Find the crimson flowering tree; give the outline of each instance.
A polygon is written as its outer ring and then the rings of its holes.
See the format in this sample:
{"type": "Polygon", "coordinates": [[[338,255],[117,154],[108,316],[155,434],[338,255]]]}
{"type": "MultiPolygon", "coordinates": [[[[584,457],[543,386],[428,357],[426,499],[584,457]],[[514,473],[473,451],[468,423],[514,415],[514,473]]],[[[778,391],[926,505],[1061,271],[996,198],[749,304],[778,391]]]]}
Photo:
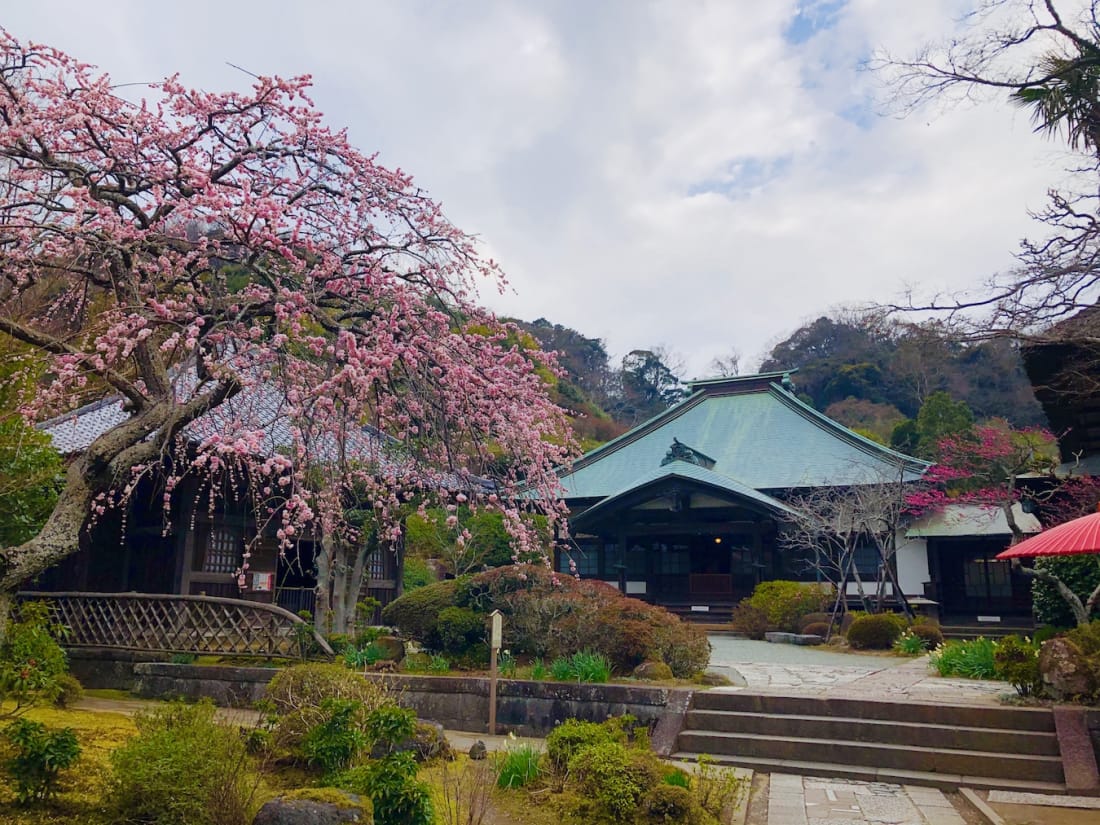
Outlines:
{"type": "Polygon", "coordinates": [[[22,545],[0,549],[0,593],[71,554],[88,516],[125,500],[142,474],[162,472],[166,504],[187,475],[204,480],[211,495],[235,487],[286,548],[304,534],[354,541],[355,528],[344,519],[350,499],[374,512],[372,521],[393,535],[412,498],[448,508],[484,506],[504,513],[520,553],[532,549],[521,511],[536,509],[555,519],[561,514],[554,469],[572,449],[563,413],[547,401],[539,374],[548,360],[515,345],[516,335],[475,304],[477,283],[503,288],[502,274],[406,175],[349,146],[346,133],[326,127],[307,94],[310,79],[257,78],[250,92],[207,93],[186,88],[175,76],[150,86],[148,100],[122,98],[107,75],[50,47],[20,42],[0,29],[0,331],[25,344],[38,359],[48,359],[52,381],[26,397],[22,413],[34,420],[64,412],[90,393],[118,397],[118,421],[69,464],[61,496],[40,534],[22,545]]]}
{"type": "MultiPolygon", "coordinates": [[[[1060,478],[1054,472],[1057,467],[1052,445],[1054,438],[1048,431],[1035,429],[1015,430],[1002,421],[996,424],[974,426],[970,432],[946,437],[938,442],[939,462],[931,467],[924,476],[928,486],[905,497],[907,504],[913,514],[938,510],[950,503],[968,503],[1002,510],[1012,534],[1012,545],[1023,539],[1025,535],[1016,521],[1013,506],[1024,496],[1018,481],[1023,476],[1044,476],[1043,487],[1030,489],[1027,494],[1045,505],[1048,527],[1080,515],[1083,504],[1091,500],[1095,504],[1098,487],[1092,478],[1060,478]]],[[[1100,600],[1100,586],[1083,598],[1049,565],[1024,566],[1015,558],[1012,563],[1023,573],[1052,587],[1067,604],[1078,624],[1088,624],[1093,606],[1100,600]]]]}
{"type": "Polygon", "coordinates": [[[1054,436],[1045,430],[1036,428],[1018,430],[1001,421],[983,425],[976,425],[965,432],[940,438],[936,443],[937,460],[926,472],[923,479],[926,483],[921,489],[906,496],[906,503],[913,514],[939,510],[951,503],[964,503],[1002,509],[1013,536],[1013,544],[1025,536],[1016,522],[1012,506],[1023,497],[1018,479],[1023,475],[1038,473],[1051,476],[1057,463],[1055,459],[1054,436]]]}

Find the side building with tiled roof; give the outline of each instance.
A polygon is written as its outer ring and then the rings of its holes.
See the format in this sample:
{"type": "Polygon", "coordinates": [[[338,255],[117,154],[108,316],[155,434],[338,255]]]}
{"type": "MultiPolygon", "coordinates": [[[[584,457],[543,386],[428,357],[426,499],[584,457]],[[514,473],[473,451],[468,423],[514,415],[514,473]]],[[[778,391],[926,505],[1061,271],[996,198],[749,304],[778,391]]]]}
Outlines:
{"type": "MultiPolygon", "coordinates": [[[[814,581],[818,574],[804,557],[785,549],[780,537],[796,500],[807,491],[919,480],[928,464],[872,442],[809,407],[795,396],[788,372],[694,381],[684,401],[579,459],[561,479],[570,511],[571,549],[559,552],[555,564],[564,572],[573,564],[581,576],[600,578],[625,588],[625,592],[698,618],[722,616],[761,581],[779,579],[814,581]]],[[[996,524],[972,524],[971,545],[964,547],[950,524],[915,524],[899,537],[894,572],[904,594],[912,599],[949,594],[954,603],[944,607],[959,614],[1002,606],[1005,612],[1030,611],[1025,583],[1015,600],[976,600],[973,593],[957,589],[959,561],[973,550],[982,565],[999,543],[996,524]]],[[[856,557],[862,578],[873,580],[881,574],[877,550],[856,557]]]]}
{"type": "MultiPolygon", "coordinates": [[[[315,608],[316,573],[314,561],[319,543],[304,535],[293,549],[280,554],[272,525],[260,533],[245,494],[213,496],[187,476],[173,495],[168,513],[163,508],[163,479],[143,476],[125,508],[109,508],[81,533],[79,550],[24,587],[35,590],[109,593],[126,592],[217,596],[277,604],[294,612],[315,608]],[[246,545],[251,553],[247,575],[239,577],[246,545]]],[[[287,449],[293,440],[281,395],[271,387],[257,383],[190,424],[184,434],[195,442],[223,430],[237,416],[254,423],[263,433],[259,448],[269,455],[287,449]]],[[[98,437],[131,416],[120,397],[107,397],[39,425],[50,437],[65,459],[81,453],[98,437]]],[[[397,596],[401,560],[386,548],[377,547],[368,560],[361,595],[386,604],[397,596]]],[[[380,434],[365,427],[356,443],[359,455],[385,462],[380,434]]]]}

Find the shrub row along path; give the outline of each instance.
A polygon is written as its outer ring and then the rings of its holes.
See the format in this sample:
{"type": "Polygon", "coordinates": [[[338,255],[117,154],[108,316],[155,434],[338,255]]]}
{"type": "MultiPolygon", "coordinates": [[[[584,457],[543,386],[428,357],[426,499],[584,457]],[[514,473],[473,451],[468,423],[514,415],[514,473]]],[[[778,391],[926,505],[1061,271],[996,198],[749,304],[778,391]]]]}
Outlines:
{"type": "Polygon", "coordinates": [[[997,697],[1012,690],[1005,682],[941,678],[930,672],[927,656],[910,659],[842,653],[798,646],[737,639],[712,634],[711,669],[728,675],[737,687],[719,690],[744,689],[760,692],[852,698],[870,698],[954,704],[962,703],[999,704],[997,697]]]}

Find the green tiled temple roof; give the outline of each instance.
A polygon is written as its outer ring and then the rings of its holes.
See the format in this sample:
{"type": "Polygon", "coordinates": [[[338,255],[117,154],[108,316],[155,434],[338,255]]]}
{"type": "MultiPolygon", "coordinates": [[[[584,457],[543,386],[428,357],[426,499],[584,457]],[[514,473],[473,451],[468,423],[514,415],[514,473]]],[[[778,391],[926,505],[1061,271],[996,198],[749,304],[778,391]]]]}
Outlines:
{"type": "Polygon", "coordinates": [[[634,488],[660,468],[674,439],[714,460],[713,473],[755,491],[877,483],[903,475],[905,480],[917,479],[928,464],[872,442],[809,407],[777,382],[786,379],[784,372],[693,382],[691,395],[684,401],[579,459],[562,479],[566,499],[606,498],[634,488]]]}

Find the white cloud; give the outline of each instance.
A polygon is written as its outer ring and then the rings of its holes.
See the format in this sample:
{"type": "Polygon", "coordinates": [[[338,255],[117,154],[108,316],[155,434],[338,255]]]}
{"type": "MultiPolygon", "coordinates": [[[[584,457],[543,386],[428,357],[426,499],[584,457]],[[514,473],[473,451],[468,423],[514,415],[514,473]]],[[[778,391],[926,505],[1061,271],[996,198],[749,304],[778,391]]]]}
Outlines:
{"type": "Polygon", "coordinates": [[[355,3],[190,2],[185,8],[135,2],[70,2],[8,8],[4,23],[17,36],[51,43],[108,69],[118,81],[150,80],[178,70],[186,83],[213,88],[248,84],[227,60],[259,73],[314,73],[316,99],[333,125],[347,125],[356,144],[413,173],[463,228],[479,233],[509,274],[516,294],[484,296],[499,311],[527,318],[541,316],[606,339],[616,353],[661,342],[687,357],[690,372],[701,372],[712,356],[735,346],[749,357],[805,319],[839,302],[890,300],[907,284],[961,287],[1009,265],[1017,240],[1031,229],[1026,209],[1041,206],[1044,190],[1059,174],[1052,147],[1033,136],[1025,115],[998,104],[899,119],[876,117],[869,107],[875,79],[855,69],[876,43],[903,55],[928,38],[947,33],[965,4],[958,0],[900,4],[893,0],[746,3],[632,2],[355,3]]]}

